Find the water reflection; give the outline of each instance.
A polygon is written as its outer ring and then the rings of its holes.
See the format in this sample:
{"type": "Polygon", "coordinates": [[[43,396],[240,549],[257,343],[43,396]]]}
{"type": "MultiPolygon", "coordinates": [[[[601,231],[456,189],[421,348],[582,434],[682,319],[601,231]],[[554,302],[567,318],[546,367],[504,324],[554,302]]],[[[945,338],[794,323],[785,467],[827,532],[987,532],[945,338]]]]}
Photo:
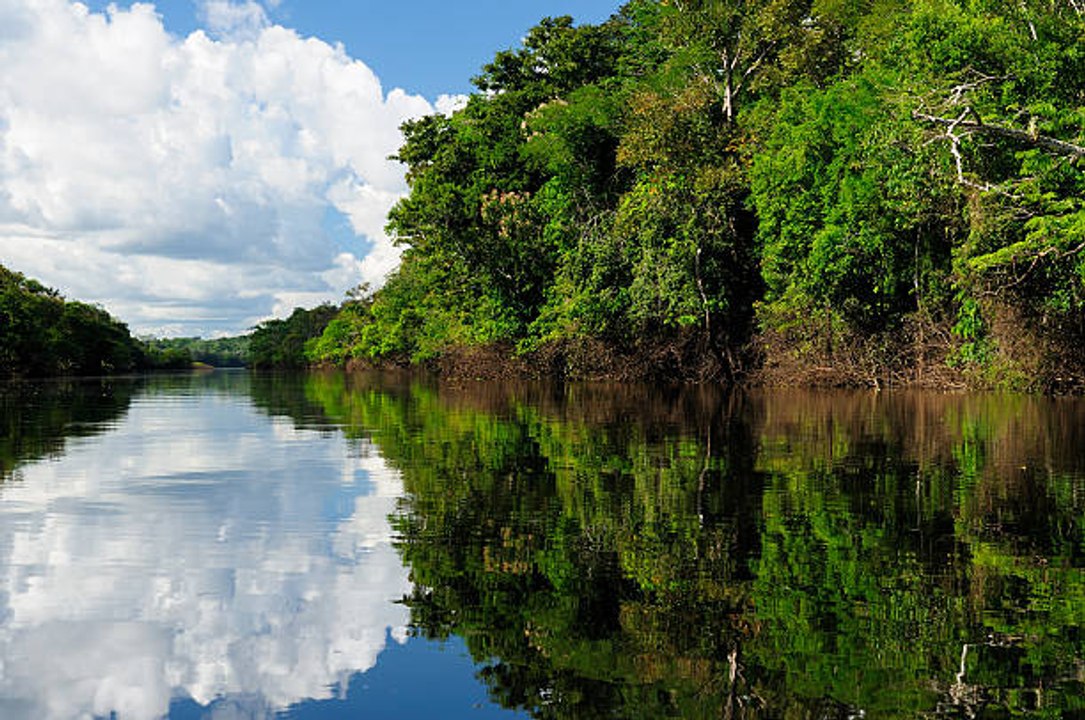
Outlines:
{"type": "Polygon", "coordinates": [[[301,429],[285,418],[270,420],[236,391],[247,390],[247,378],[147,380],[131,389],[127,409],[100,420],[96,437],[67,437],[64,454],[47,462],[28,462],[0,492],[0,568],[2,579],[0,638],[2,717],[71,718],[117,713],[122,719],[163,717],[179,694],[205,706],[222,697],[245,717],[261,717],[305,698],[328,697],[354,673],[371,668],[389,639],[404,640],[407,610],[392,602],[410,591],[410,583],[392,545],[388,518],[403,487],[367,442],[346,442],[340,434],[301,429]]]}
{"type": "Polygon", "coordinates": [[[99,433],[127,411],[134,386],[131,382],[99,380],[78,382],[66,381],[0,384],[0,483],[11,479],[18,465],[26,461],[60,455],[67,437],[79,437],[99,433]]]}
{"type": "Polygon", "coordinates": [[[313,380],[308,394],[349,429],[374,438],[392,465],[401,469],[407,500],[398,516],[399,548],[416,584],[409,602],[413,626],[430,637],[464,636],[495,699],[543,717],[991,717],[1082,712],[1085,675],[1082,629],[1085,613],[1082,432],[1085,408],[1080,402],[991,396],[774,393],[735,394],[632,387],[395,387],[361,378],[313,380]]]}
{"type": "Polygon", "coordinates": [[[7,461],[9,480],[0,490],[0,640],[2,717],[73,717],[117,711],[121,717],[268,717],[288,708],[284,717],[397,716],[417,700],[416,716],[481,716],[484,709],[435,699],[441,682],[461,688],[471,684],[421,650],[425,638],[465,651],[493,703],[542,718],[1077,717],[1085,712],[1085,402],[967,395],[772,392],[728,393],[712,388],[515,384],[439,385],[419,377],[329,374],[298,378],[234,375],[143,380],[100,418],[59,422],[80,432],[7,461]],[[379,702],[370,688],[394,688],[379,702]]]}

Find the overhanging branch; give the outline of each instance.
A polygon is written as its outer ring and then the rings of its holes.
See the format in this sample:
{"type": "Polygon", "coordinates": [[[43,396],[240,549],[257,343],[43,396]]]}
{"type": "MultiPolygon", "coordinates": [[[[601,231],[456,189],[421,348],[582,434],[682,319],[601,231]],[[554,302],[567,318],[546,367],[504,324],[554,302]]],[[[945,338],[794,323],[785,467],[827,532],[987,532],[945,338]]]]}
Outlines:
{"type": "Polygon", "coordinates": [[[1085,147],[1058,139],[1008,127],[983,123],[976,120],[969,120],[962,117],[953,118],[941,117],[915,111],[912,116],[916,119],[945,127],[952,132],[980,133],[1012,140],[1041,148],[1055,154],[1085,159],[1085,147]]]}

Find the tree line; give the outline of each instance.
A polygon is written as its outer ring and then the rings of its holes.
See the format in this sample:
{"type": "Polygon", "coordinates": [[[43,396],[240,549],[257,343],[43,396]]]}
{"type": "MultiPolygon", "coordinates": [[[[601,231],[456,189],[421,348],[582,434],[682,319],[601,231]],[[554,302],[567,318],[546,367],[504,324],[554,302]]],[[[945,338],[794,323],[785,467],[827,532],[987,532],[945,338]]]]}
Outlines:
{"type": "Polygon", "coordinates": [[[0,265],[0,377],[17,374],[40,375],[97,375],[128,371],[143,366],[147,360],[142,346],[129,332],[128,327],[99,307],[64,299],[54,290],[0,265]]]}
{"type": "MultiPolygon", "coordinates": [[[[604,23],[576,25],[570,17],[546,18],[528,32],[521,48],[498,52],[482,69],[463,108],[407,122],[398,158],[406,167],[409,192],[391,211],[387,230],[403,250],[402,263],[377,292],[361,286],[338,307],[326,305],[256,326],[247,351],[233,348],[257,367],[430,364],[481,351],[554,375],[698,379],[737,378],[847,385],[997,386],[1054,391],[1085,388],[1085,77],[1085,7],[1077,0],[630,0],[604,23]]],[[[219,350],[133,343],[125,327],[96,307],[64,301],[32,280],[3,271],[4,333],[0,372],[32,367],[44,373],[95,373],[149,364],[179,364],[219,350]]]]}
{"type": "Polygon", "coordinates": [[[291,362],[397,364],[429,362],[464,348],[487,347],[576,376],[626,366],[657,376],[701,379],[750,375],[841,384],[986,384],[1054,390],[1078,387],[1085,376],[1085,254],[1085,7],[1073,0],[870,0],[839,3],[827,0],[632,0],[601,25],[576,25],[567,17],[545,19],[528,33],[521,48],[498,52],[473,81],[477,89],[461,109],[408,122],[398,159],[405,164],[410,192],[390,212],[388,230],[403,249],[402,263],[379,291],[350,297],[291,362]]]}
{"type": "Polygon", "coordinates": [[[21,274],[0,265],[0,378],[13,376],[106,375],[141,370],[187,369],[199,364],[221,367],[239,367],[250,362],[248,336],[206,340],[199,338],[142,339],[133,336],[126,325],[99,307],[63,298],[59,292],[21,274]]]}
{"type": "Polygon", "coordinates": [[[195,364],[221,368],[234,368],[247,367],[250,363],[250,337],[246,335],[240,336],[206,339],[198,337],[164,338],[147,338],[143,340],[146,351],[153,359],[153,366],[161,368],[181,369],[191,367],[195,364]]]}

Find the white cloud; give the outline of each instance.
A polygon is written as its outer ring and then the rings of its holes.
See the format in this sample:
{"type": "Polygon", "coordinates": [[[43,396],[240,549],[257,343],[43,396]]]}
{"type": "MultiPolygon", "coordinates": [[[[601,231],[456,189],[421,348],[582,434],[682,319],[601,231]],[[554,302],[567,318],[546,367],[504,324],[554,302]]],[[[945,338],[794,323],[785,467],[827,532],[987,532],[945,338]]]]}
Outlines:
{"type": "Polygon", "coordinates": [[[255,37],[271,23],[262,6],[251,0],[241,3],[236,3],[229,0],[204,0],[201,4],[201,13],[209,30],[220,35],[238,37],[255,37]]]}
{"type": "MultiPolygon", "coordinates": [[[[139,331],[206,333],[243,330],[271,312],[288,313],[292,299],[339,300],[346,289],[364,280],[378,285],[400,257],[383,232],[385,213],[405,190],[402,167],[387,159],[401,143],[399,126],[405,119],[435,111],[427,100],[396,89],[385,93],[373,72],[342,49],[271,24],[261,4],[206,0],[201,9],[208,29],[178,39],[167,32],[151,4],[97,14],[70,0],[6,0],[0,3],[0,261],[82,300],[101,303],[139,331]],[[345,214],[355,235],[348,248],[324,226],[329,209],[345,214]]],[[[442,96],[436,108],[445,113],[461,100],[442,96]]]]}
{"type": "Polygon", "coordinates": [[[306,698],[328,698],[354,674],[373,667],[389,639],[405,642],[408,609],[395,601],[410,593],[410,582],[396,552],[389,519],[403,490],[399,475],[386,465],[372,444],[349,446],[341,435],[302,430],[283,419],[270,420],[242,402],[209,394],[194,398],[141,396],[113,431],[90,440],[69,440],[65,456],[23,466],[20,481],[0,488],[0,716],[62,720],[95,716],[147,720],[165,715],[172,697],[189,697],[206,706],[217,698],[239,698],[257,708],[237,716],[264,717],[306,698]]]}
{"type": "Polygon", "coordinates": [[[465,107],[468,101],[468,96],[461,94],[450,95],[448,94],[440,94],[434,104],[436,111],[442,114],[450,116],[455,112],[465,107]]]}

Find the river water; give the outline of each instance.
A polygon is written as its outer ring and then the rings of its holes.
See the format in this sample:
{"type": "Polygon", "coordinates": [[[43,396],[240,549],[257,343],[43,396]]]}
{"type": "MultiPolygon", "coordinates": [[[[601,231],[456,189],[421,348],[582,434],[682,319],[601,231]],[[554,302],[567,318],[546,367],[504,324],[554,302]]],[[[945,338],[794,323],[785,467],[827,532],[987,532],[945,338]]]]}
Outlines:
{"type": "Polygon", "coordinates": [[[622,385],[442,384],[420,377],[333,374],[277,376],[223,373],[0,386],[0,718],[632,718],[1083,717],[1085,708],[1085,401],[1014,396],[723,390],[622,385]]]}

